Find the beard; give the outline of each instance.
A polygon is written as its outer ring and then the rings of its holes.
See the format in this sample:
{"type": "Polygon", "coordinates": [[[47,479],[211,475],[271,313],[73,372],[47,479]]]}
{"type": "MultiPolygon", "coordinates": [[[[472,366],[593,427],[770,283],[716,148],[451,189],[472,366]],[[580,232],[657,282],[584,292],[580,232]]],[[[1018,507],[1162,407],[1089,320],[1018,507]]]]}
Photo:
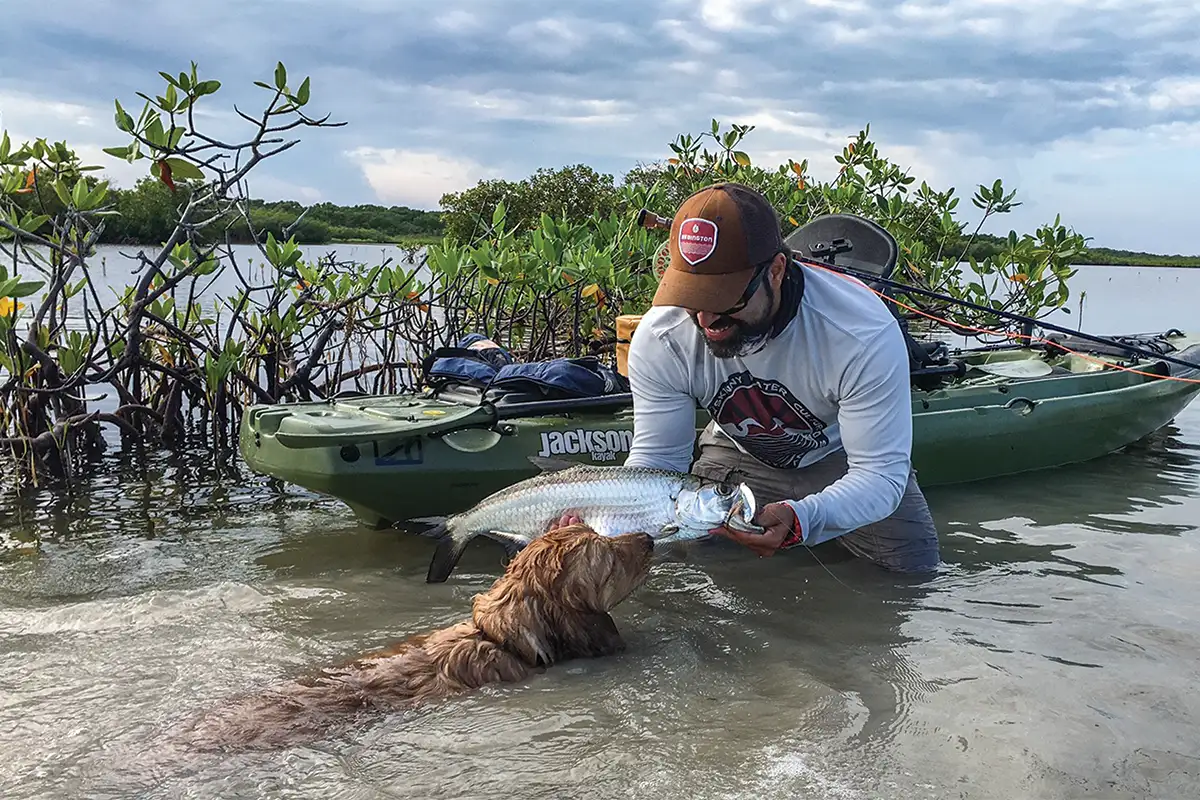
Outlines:
{"type": "MultiPolygon", "coordinates": [[[[740,320],[730,317],[722,317],[719,323],[714,324],[713,330],[722,330],[732,327],[734,332],[728,337],[718,341],[711,340],[705,335],[694,313],[690,316],[699,330],[707,348],[717,358],[745,357],[762,348],[770,337],[774,324],[771,313],[765,312],[760,319],[753,321],[740,320]]],[[[774,290],[768,282],[765,286],[767,297],[767,309],[774,305],[774,290]]]]}

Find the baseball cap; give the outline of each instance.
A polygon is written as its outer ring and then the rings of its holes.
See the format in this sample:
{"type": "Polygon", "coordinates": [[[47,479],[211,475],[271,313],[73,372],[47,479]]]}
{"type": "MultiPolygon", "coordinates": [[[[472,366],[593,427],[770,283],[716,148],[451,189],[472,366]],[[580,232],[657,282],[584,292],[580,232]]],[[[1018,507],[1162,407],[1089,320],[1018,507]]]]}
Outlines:
{"type": "Polygon", "coordinates": [[[735,304],[754,274],[754,268],[784,248],[778,217],[774,209],[762,194],[747,186],[737,183],[717,183],[704,188],[690,196],[681,204],[672,221],[669,243],[669,263],[660,280],[652,306],[679,306],[698,311],[720,312],[735,304]]]}

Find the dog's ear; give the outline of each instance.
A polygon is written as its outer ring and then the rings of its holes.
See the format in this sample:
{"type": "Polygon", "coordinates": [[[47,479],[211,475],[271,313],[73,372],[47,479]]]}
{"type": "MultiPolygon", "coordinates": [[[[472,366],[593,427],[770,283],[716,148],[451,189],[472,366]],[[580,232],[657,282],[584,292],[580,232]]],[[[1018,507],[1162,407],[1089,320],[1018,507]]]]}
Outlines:
{"type": "Polygon", "coordinates": [[[549,602],[543,597],[515,593],[509,585],[507,591],[477,595],[472,621],[478,630],[488,639],[534,666],[550,666],[569,659],[607,656],[622,652],[626,646],[613,618],[606,612],[583,611],[549,602]]]}
{"type": "Polygon", "coordinates": [[[622,652],[625,648],[625,643],[611,615],[605,612],[570,612],[559,630],[563,635],[558,645],[562,658],[583,658],[608,656],[622,652]]]}

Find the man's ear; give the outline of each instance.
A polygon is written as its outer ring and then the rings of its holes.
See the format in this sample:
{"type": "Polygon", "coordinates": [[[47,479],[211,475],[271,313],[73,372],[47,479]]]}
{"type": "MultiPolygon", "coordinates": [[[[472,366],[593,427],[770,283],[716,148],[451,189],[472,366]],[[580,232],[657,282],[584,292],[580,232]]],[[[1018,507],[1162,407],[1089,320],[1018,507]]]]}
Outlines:
{"type": "Polygon", "coordinates": [[[772,285],[777,291],[781,285],[783,276],[786,270],[789,260],[787,254],[780,252],[775,257],[770,268],[770,279],[772,285]]]}

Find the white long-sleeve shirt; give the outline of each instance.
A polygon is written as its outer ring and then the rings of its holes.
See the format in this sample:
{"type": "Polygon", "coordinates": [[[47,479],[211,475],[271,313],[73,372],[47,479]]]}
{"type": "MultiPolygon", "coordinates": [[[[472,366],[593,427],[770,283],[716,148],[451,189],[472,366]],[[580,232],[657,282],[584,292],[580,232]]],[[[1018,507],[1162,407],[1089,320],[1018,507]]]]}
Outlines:
{"type": "Polygon", "coordinates": [[[654,307],[643,316],[631,340],[627,365],[634,405],[634,433],[627,465],[689,470],[695,446],[696,402],[708,410],[719,429],[741,450],[765,464],[784,469],[801,469],[842,448],[846,453],[849,472],[817,494],[785,500],[796,512],[806,545],[818,544],[885,518],[897,509],[909,479],[913,432],[909,356],[897,321],[882,300],[856,279],[803,265],[804,290],[795,318],[757,353],[741,358],[717,358],[707,350],[702,334],[683,308],[654,307]]]}

